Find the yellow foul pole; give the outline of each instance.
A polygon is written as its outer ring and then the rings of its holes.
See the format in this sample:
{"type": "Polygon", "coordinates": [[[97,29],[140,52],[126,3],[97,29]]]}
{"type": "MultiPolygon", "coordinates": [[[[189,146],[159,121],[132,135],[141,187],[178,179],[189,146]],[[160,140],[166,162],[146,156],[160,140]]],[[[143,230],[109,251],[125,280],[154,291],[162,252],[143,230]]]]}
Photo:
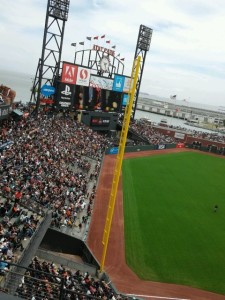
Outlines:
{"type": "Polygon", "coordinates": [[[129,93],[129,100],[126,106],[125,110],[123,123],[122,128],[116,161],[113,178],[108,207],[107,214],[105,222],[104,231],[102,240],[103,246],[103,252],[101,260],[100,268],[100,272],[102,272],[104,267],[108,244],[111,227],[112,220],[114,212],[114,208],[116,200],[117,193],[120,175],[122,164],[124,153],[129,126],[132,109],[136,88],[140,66],[141,61],[141,57],[139,56],[134,60],[133,65],[131,79],[131,83],[129,93]]]}

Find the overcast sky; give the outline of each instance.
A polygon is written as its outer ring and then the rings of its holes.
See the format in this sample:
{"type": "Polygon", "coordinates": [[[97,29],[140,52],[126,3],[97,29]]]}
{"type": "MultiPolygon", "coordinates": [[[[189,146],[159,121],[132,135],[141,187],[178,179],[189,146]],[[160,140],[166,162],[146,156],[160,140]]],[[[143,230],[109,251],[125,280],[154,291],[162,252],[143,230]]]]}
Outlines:
{"type": "MultiPolygon", "coordinates": [[[[106,35],[106,39],[111,41],[109,46],[116,45],[116,55],[120,53],[120,58],[125,57],[125,74],[130,75],[140,25],[142,24],[153,29],[153,34],[150,49],[147,55],[141,87],[141,91],[154,95],[169,97],[176,94],[178,99],[205,104],[220,105],[225,105],[225,0],[146,0],[70,0],[70,7],[68,21],[66,22],[62,56],[62,60],[73,61],[74,49],[70,43],[86,41],[84,48],[89,48],[92,44],[85,38],[89,36],[99,36],[106,35]]],[[[0,19],[0,70],[6,70],[19,71],[34,75],[36,71],[38,60],[41,55],[47,0],[1,0],[0,19]]],[[[77,50],[84,49],[81,45],[77,50]]],[[[103,43],[102,39],[99,43],[103,43]]]]}

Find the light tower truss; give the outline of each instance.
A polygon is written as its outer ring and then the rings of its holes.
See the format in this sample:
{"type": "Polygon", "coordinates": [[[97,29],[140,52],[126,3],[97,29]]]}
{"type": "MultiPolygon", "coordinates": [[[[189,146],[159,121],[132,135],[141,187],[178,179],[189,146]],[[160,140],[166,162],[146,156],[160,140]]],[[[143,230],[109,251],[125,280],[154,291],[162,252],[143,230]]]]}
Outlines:
{"type": "Polygon", "coordinates": [[[140,70],[139,71],[137,83],[136,92],[134,99],[132,110],[132,117],[134,120],[136,110],[139,93],[141,84],[142,77],[144,69],[145,59],[146,59],[146,55],[150,48],[150,46],[152,35],[153,30],[150,28],[143,25],[140,25],[139,31],[136,48],[134,58],[134,60],[138,57],[140,56],[141,58],[140,70]]]}
{"type": "Polygon", "coordinates": [[[47,7],[44,32],[42,49],[41,58],[39,58],[38,64],[31,92],[30,102],[35,104],[35,112],[37,113],[39,109],[40,104],[41,92],[41,87],[45,84],[49,85],[54,86],[58,78],[60,65],[63,42],[65,23],[68,18],[70,0],[48,0],[47,7]]]}

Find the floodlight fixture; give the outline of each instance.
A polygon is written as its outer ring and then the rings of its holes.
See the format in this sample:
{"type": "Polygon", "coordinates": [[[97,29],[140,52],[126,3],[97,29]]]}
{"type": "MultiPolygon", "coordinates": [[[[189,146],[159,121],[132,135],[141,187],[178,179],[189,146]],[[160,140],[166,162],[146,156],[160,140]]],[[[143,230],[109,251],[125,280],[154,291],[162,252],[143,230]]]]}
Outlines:
{"type": "Polygon", "coordinates": [[[57,19],[64,20],[62,21],[67,21],[68,17],[69,8],[70,0],[50,0],[49,5],[49,15],[57,19]]]}

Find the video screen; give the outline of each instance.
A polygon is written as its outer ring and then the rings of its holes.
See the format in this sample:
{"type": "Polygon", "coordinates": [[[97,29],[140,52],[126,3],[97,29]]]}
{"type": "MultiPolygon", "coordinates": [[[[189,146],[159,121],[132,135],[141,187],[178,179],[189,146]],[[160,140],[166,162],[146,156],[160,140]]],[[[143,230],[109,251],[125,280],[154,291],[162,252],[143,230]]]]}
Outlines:
{"type": "Polygon", "coordinates": [[[75,97],[74,101],[75,109],[78,110],[98,110],[110,112],[119,112],[121,111],[122,101],[122,93],[118,92],[112,91],[96,88],[83,86],[79,86],[77,85],[75,89],[75,97]]]}

